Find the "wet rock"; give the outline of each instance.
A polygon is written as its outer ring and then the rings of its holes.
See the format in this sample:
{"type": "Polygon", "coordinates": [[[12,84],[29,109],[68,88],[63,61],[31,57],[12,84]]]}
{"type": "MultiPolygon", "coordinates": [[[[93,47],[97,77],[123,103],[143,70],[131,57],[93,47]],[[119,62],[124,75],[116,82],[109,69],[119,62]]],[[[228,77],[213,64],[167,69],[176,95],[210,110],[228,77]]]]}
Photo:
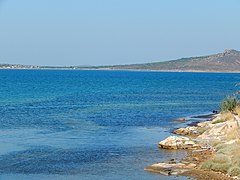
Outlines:
{"type": "Polygon", "coordinates": [[[196,121],[192,122],[186,125],[191,126],[197,126],[199,122],[200,124],[200,121],[199,121],[196,121]]]}
{"type": "Polygon", "coordinates": [[[213,117],[217,114],[214,113],[213,114],[201,115],[196,116],[192,116],[191,118],[195,118],[208,119],[213,117]]]}
{"type": "Polygon", "coordinates": [[[184,118],[179,118],[174,121],[178,122],[184,122],[188,119],[184,118]]]}
{"type": "Polygon", "coordinates": [[[144,169],[146,171],[152,172],[159,173],[163,175],[168,175],[166,176],[173,175],[178,175],[190,170],[191,170],[191,169],[196,167],[196,164],[190,163],[187,164],[183,163],[176,163],[174,164],[164,163],[165,162],[161,163],[154,164],[144,169]]]}

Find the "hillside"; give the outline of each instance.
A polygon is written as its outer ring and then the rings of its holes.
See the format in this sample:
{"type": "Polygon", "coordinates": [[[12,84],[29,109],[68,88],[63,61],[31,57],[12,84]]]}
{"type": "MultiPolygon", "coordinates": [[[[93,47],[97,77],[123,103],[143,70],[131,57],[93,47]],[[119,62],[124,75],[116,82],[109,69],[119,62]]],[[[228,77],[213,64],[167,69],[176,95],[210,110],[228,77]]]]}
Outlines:
{"type": "Polygon", "coordinates": [[[196,57],[184,58],[181,59],[168,61],[152,63],[140,64],[125,65],[97,67],[99,69],[119,69],[140,70],[150,70],[171,71],[240,71],[240,51],[238,51],[231,49],[227,49],[222,53],[220,53],[212,55],[196,57]]]}
{"type": "Polygon", "coordinates": [[[230,72],[236,71],[240,72],[240,51],[232,49],[227,49],[222,53],[211,55],[206,56],[194,57],[184,58],[176,60],[166,61],[152,63],[138,64],[123,65],[107,66],[92,66],[88,67],[80,66],[38,66],[27,65],[5,64],[0,64],[0,69],[85,69],[120,70],[145,70],[168,71],[198,71],[217,72],[215,71],[230,72]]]}

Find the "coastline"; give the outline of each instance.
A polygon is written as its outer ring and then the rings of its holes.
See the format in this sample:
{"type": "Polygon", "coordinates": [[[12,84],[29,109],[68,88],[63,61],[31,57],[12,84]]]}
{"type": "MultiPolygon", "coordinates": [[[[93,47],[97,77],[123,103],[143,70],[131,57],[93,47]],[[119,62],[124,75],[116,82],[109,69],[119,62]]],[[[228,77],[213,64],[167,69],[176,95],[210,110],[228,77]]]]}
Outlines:
{"type": "Polygon", "coordinates": [[[120,69],[102,68],[70,68],[66,67],[60,68],[62,67],[57,67],[41,68],[43,67],[35,68],[4,68],[0,67],[0,70],[65,70],[82,71],[122,71],[139,72],[169,72],[178,73],[176,72],[183,73],[240,73],[240,70],[236,71],[221,70],[217,71],[213,70],[160,70],[142,69],[120,69]]]}
{"type": "Polygon", "coordinates": [[[159,142],[159,149],[166,149],[170,151],[186,150],[188,155],[180,161],[176,161],[175,159],[167,160],[164,162],[160,162],[147,167],[143,170],[153,173],[156,173],[168,176],[186,176],[190,178],[203,179],[222,179],[220,180],[240,179],[240,174],[237,167],[231,161],[239,158],[239,155],[234,154],[233,147],[238,150],[239,144],[239,129],[240,117],[236,114],[228,114],[228,119],[223,121],[223,118],[225,118],[226,114],[220,114],[205,116],[193,116],[196,117],[206,117],[205,121],[198,122],[192,125],[188,125],[187,127],[183,128],[179,128],[174,130],[173,135],[159,142]],[[227,149],[227,152],[223,151],[223,147],[227,149]]]}

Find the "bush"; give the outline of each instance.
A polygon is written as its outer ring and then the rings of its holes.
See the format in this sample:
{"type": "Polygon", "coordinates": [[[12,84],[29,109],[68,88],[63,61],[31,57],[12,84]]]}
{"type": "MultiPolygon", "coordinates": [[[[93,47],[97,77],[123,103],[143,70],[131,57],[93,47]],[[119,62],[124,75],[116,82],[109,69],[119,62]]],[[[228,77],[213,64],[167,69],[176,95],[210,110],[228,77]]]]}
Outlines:
{"type": "Polygon", "coordinates": [[[232,161],[232,165],[233,164],[239,167],[240,167],[240,156],[238,155],[239,156],[235,155],[232,161]]]}
{"type": "Polygon", "coordinates": [[[214,163],[218,163],[221,164],[230,162],[230,160],[229,156],[222,154],[218,154],[214,157],[213,161],[214,163]]]}
{"type": "Polygon", "coordinates": [[[204,162],[201,167],[203,169],[210,170],[218,172],[227,173],[231,165],[232,164],[226,163],[215,163],[212,161],[206,161],[208,162],[204,162]]]}
{"type": "Polygon", "coordinates": [[[228,174],[232,176],[236,176],[240,175],[240,168],[237,166],[233,166],[235,167],[231,167],[228,171],[228,174]]]}
{"type": "Polygon", "coordinates": [[[212,170],[218,172],[227,173],[229,168],[230,168],[231,164],[225,163],[213,163],[211,169],[212,170]]]}
{"type": "Polygon", "coordinates": [[[234,97],[226,97],[222,102],[220,106],[221,113],[222,112],[226,112],[230,111],[228,112],[233,112],[234,110],[239,104],[238,100],[234,97]]]}
{"type": "Polygon", "coordinates": [[[213,162],[211,161],[205,161],[202,165],[201,167],[202,169],[211,170],[213,162]]]}

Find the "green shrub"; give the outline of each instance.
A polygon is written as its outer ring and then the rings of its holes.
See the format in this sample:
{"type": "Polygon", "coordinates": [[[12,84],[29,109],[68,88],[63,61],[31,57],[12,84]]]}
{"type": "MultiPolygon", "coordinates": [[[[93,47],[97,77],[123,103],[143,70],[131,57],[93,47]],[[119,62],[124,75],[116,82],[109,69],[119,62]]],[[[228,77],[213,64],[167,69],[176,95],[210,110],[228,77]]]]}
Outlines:
{"type": "Polygon", "coordinates": [[[235,155],[232,161],[232,165],[233,164],[237,166],[240,167],[240,156],[237,156],[235,155]]]}
{"type": "Polygon", "coordinates": [[[236,166],[229,168],[228,173],[230,176],[236,176],[240,175],[240,167],[236,166]]]}
{"type": "Polygon", "coordinates": [[[228,112],[233,112],[233,111],[239,104],[238,100],[234,97],[226,97],[221,103],[220,108],[221,112],[226,112],[230,111],[228,112]]]}
{"type": "Polygon", "coordinates": [[[213,163],[211,169],[212,170],[218,172],[227,173],[229,168],[230,168],[231,164],[227,163],[213,163]]]}
{"type": "Polygon", "coordinates": [[[210,160],[211,161],[204,162],[201,167],[203,169],[210,170],[214,171],[219,172],[227,173],[229,168],[230,168],[231,164],[229,163],[214,163],[214,162],[210,160]]]}
{"type": "Polygon", "coordinates": [[[227,145],[220,143],[216,145],[215,148],[217,152],[218,152],[223,149],[227,147],[225,146],[227,145]]]}
{"type": "Polygon", "coordinates": [[[225,163],[229,163],[230,159],[229,156],[222,154],[218,154],[214,157],[213,161],[214,163],[218,163],[222,164],[225,163]]]}
{"type": "Polygon", "coordinates": [[[211,170],[213,162],[211,160],[209,161],[205,161],[202,165],[201,167],[202,169],[211,170]]]}
{"type": "Polygon", "coordinates": [[[216,154],[216,156],[212,159],[203,163],[202,166],[203,169],[213,170],[213,171],[226,173],[231,166],[231,158],[226,155],[222,154],[216,154]]]}

